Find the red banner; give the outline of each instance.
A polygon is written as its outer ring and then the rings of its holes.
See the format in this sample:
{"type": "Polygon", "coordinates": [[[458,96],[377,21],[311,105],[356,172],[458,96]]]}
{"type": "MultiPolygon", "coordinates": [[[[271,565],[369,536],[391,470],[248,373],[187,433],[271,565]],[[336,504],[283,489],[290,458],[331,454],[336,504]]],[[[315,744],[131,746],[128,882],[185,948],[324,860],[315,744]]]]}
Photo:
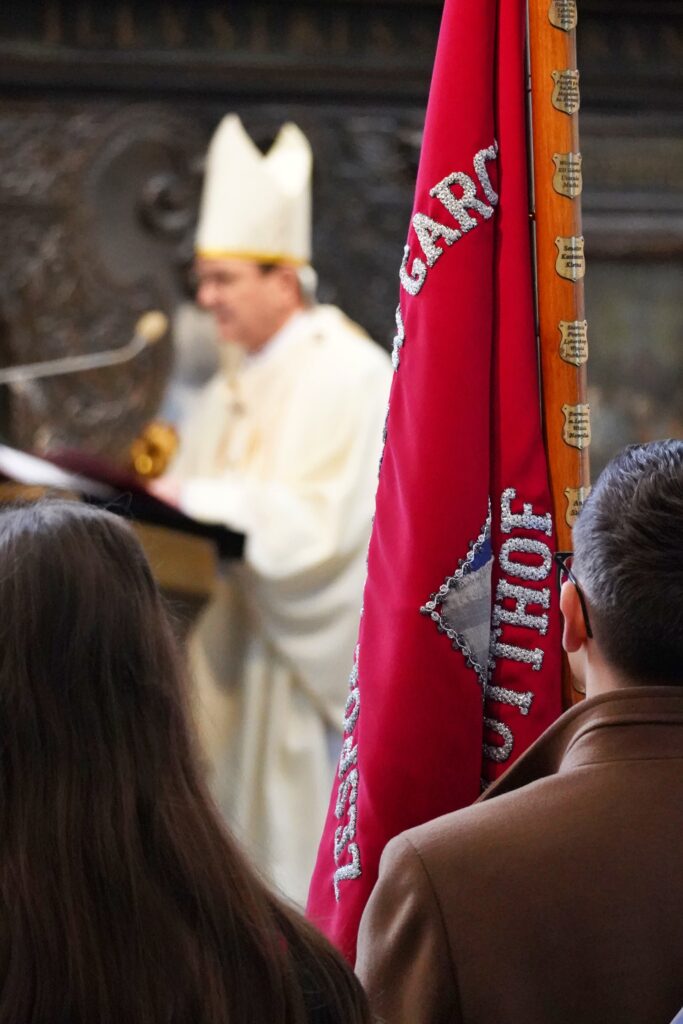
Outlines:
{"type": "Polygon", "coordinates": [[[309,915],[353,962],[359,918],[376,878],[380,855],[388,839],[407,828],[473,802],[487,781],[497,777],[561,711],[561,660],[557,594],[552,579],[553,526],[540,418],[529,228],[524,79],[525,0],[446,0],[427,114],[411,227],[402,265],[392,388],[356,660],[350,680],[342,755],[309,898],[309,915]]]}

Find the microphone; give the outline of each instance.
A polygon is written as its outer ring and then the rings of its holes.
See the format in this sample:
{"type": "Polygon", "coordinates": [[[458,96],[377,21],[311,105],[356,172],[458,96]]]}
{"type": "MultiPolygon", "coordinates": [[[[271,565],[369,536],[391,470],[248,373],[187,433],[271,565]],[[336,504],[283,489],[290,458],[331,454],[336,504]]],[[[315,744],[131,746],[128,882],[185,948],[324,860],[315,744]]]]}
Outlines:
{"type": "Polygon", "coordinates": [[[133,359],[148,346],[157,342],[166,333],[168,326],[168,318],[160,311],[149,311],[141,316],[136,324],[131,341],[117,349],[111,349],[100,352],[66,357],[20,365],[0,369],[0,384],[12,384],[43,377],[49,377],[120,364],[133,359]]]}

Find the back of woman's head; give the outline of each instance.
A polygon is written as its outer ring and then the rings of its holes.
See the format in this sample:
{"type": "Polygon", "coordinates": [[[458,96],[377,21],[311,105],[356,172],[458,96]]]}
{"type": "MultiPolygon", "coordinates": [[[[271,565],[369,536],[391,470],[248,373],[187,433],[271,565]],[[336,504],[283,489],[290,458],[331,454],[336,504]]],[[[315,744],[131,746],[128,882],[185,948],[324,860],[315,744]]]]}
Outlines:
{"type": "Polygon", "coordinates": [[[10,775],[3,778],[3,812],[42,800],[74,815],[103,814],[104,804],[120,800],[120,786],[151,787],[171,757],[184,754],[169,745],[187,741],[176,659],[168,622],[145,556],[132,531],[115,516],[78,503],[53,500],[7,510],[0,517],[0,703],[8,731],[3,729],[3,766],[10,775]],[[36,787],[35,772],[43,776],[43,785],[36,787]],[[132,773],[144,769],[145,777],[132,779],[132,773]],[[82,801],[72,799],[80,790],[82,801]],[[86,806],[96,797],[97,806],[86,806]]]}
{"type": "Polygon", "coordinates": [[[327,946],[264,889],[221,826],[198,771],[182,673],[165,610],[144,555],[131,529],[116,517],[77,503],[52,500],[0,512],[0,1024],[156,1024],[301,1021],[307,1020],[301,977],[313,978],[314,994],[339,1009],[328,1020],[362,1020],[361,997],[327,946]]]}

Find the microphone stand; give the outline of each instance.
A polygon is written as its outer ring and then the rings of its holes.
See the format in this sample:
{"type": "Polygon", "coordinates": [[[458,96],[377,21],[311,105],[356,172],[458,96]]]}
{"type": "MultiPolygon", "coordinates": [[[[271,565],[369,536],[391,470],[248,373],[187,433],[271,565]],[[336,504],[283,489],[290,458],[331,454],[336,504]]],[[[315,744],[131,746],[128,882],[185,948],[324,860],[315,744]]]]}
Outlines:
{"type": "Polygon", "coordinates": [[[144,348],[160,339],[166,332],[168,325],[167,317],[159,311],[152,311],[145,314],[138,320],[133,337],[126,345],[114,350],[66,357],[9,367],[0,369],[0,384],[13,384],[44,377],[50,377],[120,364],[135,358],[144,348]]]}

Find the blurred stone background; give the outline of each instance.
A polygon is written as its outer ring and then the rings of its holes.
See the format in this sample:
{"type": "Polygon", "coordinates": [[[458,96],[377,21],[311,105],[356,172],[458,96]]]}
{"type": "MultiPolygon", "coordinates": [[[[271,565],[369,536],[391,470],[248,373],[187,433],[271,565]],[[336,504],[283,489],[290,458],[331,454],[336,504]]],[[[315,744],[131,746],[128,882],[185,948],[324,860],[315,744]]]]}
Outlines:
{"type": "MultiPolygon", "coordinates": [[[[211,370],[210,326],[191,307],[190,263],[203,151],[220,116],[235,109],[259,143],[266,147],[283,120],[292,119],[308,134],[315,153],[315,258],[322,300],[337,302],[382,344],[390,344],[398,286],[397,272],[410,213],[424,112],[442,0],[325,0],[285,2],[196,0],[97,3],[93,0],[7,0],[0,25],[0,365],[118,346],[127,341],[141,312],[160,307],[174,316],[174,332],[131,364],[11,389],[1,388],[0,433],[15,446],[43,450],[66,443],[122,459],[131,440],[158,409],[177,417],[194,388],[211,370]]],[[[683,434],[682,294],[683,290],[683,5],[673,0],[579,0],[579,53],[589,336],[594,475],[617,448],[632,440],[683,434]]]]}

